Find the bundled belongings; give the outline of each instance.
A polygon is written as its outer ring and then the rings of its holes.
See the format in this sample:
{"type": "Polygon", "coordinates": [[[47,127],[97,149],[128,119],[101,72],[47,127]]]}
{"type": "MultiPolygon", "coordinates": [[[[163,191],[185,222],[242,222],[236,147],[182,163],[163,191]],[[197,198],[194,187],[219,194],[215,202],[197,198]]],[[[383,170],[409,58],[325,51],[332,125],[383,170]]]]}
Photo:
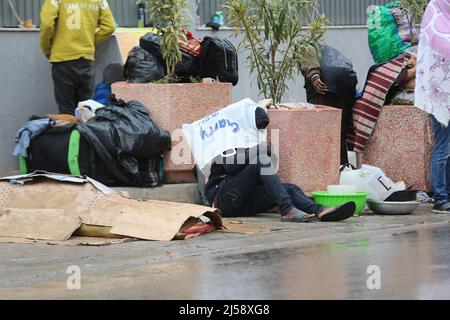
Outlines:
{"type": "MultiPolygon", "coordinates": [[[[188,82],[195,77],[216,79],[221,82],[229,82],[236,86],[239,78],[238,73],[238,59],[237,50],[229,40],[212,37],[206,37],[202,40],[198,38],[193,37],[191,32],[182,28],[180,38],[178,42],[182,55],[182,61],[176,66],[175,75],[183,82],[188,82]]],[[[160,44],[160,36],[156,33],[150,32],[140,38],[140,47],[149,53],[162,65],[166,68],[160,44]]],[[[129,64],[126,68],[128,72],[125,77],[131,82],[130,73],[134,66],[129,64]]],[[[142,78],[135,82],[148,82],[142,78]]]]}
{"type": "Polygon", "coordinates": [[[192,78],[197,78],[198,76],[199,61],[197,57],[189,53],[182,51],[182,62],[178,63],[175,69],[175,73],[178,78],[179,78],[181,82],[191,82],[192,78]]]}
{"type": "Polygon", "coordinates": [[[183,35],[178,42],[180,49],[182,53],[182,62],[178,64],[175,70],[175,74],[184,81],[190,81],[193,76],[195,78],[199,76],[199,60],[201,45],[202,40],[198,38],[194,38],[191,32],[183,28],[181,31],[183,35]]]}
{"type": "Polygon", "coordinates": [[[134,83],[146,83],[164,78],[165,74],[165,70],[164,65],[161,60],[156,57],[147,51],[139,47],[134,47],[129,53],[124,69],[124,76],[129,82],[134,83]]]}
{"type": "Polygon", "coordinates": [[[30,121],[26,125],[19,129],[16,135],[15,140],[16,144],[13,152],[13,156],[17,156],[28,157],[28,149],[32,140],[46,130],[55,125],[55,121],[46,117],[45,119],[38,119],[30,121]]]}
{"type": "Polygon", "coordinates": [[[160,159],[162,154],[171,149],[171,138],[169,133],[165,130],[159,127],[151,117],[148,111],[143,105],[136,101],[132,101],[128,103],[121,101],[115,101],[114,103],[98,110],[95,117],[86,123],[77,125],[77,129],[81,135],[95,151],[99,158],[102,160],[103,164],[118,183],[129,186],[143,186],[154,185],[154,180],[147,181],[148,177],[146,176],[149,160],[154,159],[160,159]]]}
{"type": "Polygon", "coordinates": [[[104,105],[111,103],[112,93],[112,87],[111,87],[113,83],[119,82],[124,80],[124,65],[117,63],[111,63],[106,66],[103,72],[103,77],[102,81],[95,86],[93,95],[92,100],[104,105]]]}
{"type": "Polygon", "coordinates": [[[152,187],[159,185],[163,182],[162,169],[162,154],[171,148],[171,138],[168,132],[159,127],[154,121],[145,107],[138,102],[134,101],[127,103],[115,100],[113,104],[97,109],[95,117],[86,122],[75,125],[58,126],[42,132],[39,136],[34,136],[28,149],[29,156],[21,158],[21,168],[23,172],[32,172],[36,170],[40,170],[77,175],[87,175],[109,186],[119,185],[123,186],[152,187]]]}
{"type": "MultiPolygon", "coordinates": [[[[185,82],[190,81],[191,77],[198,77],[198,67],[200,51],[200,44],[201,40],[193,37],[189,31],[182,29],[181,32],[183,36],[178,41],[182,55],[182,61],[176,66],[175,73],[179,80],[185,82]]],[[[140,38],[140,47],[150,54],[164,69],[164,76],[162,78],[166,75],[166,67],[160,45],[160,36],[152,31],[140,38]]],[[[139,80],[135,82],[143,83],[152,81],[139,80]]],[[[134,67],[130,66],[126,69],[131,69],[134,67]]],[[[128,79],[127,73],[126,78],[128,79]]]]}
{"type": "Polygon", "coordinates": [[[57,126],[46,131],[32,140],[29,150],[29,157],[24,157],[20,158],[20,168],[22,173],[29,173],[38,170],[45,170],[51,172],[65,173],[77,176],[82,175],[87,175],[108,185],[114,186],[117,182],[104,165],[102,161],[97,155],[95,151],[81,135],[79,131],[72,125],[67,126],[57,126]]]}
{"type": "Polygon", "coordinates": [[[369,46],[375,63],[384,63],[404,53],[411,45],[411,34],[417,38],[414,26],[411,32],[409,21],[410,19],[406,10],[406,9],[400,7],[400,2],[396,1],[385,5],[374,6],[369,14],[368,22],[369,46]]]}
{"type": "MultiPolygon", "coordinates": [[[[79,102],[78,106],[75,110],[75,116],[79,121],[80,122],[84,123],[94,117],[96,112],[99,108],[103,108],[105,105],[96,101],[97,100],[87,100],[85,101],[79,102]]],[[[111,100],[107,103],[110,104],[111,100]]]]}
{"type": "Polygon", "coordinates": [[[222,221],[218,210],[196,205],[158,201],[140,201],[127,198],[90,178],[68,176],[43,172],[37,172],[26,175],[0,178],[0,242],[28,243],[42,240],[46,243],[67,245],[80,244],[110,244],[132,239],[167,241],[178,239],[188,239],[206,233],[222,229],[222,221]],[[94,239],[85,237],[101,237],[107,239],[94,239]]]}
{"type": "Polygon", "coordinates": [[[200,78],[210,78],[217,79],[221,82],[229,82],[236,86],[239,80],[238,69],[238,57],[236,49],[231,42],[226,39],[222,39],[213,37],[205,37],[201,44],[201,48],[199,66],[200,64],[199,72],[200,78]]]}
{"type": "Polygon", "coordinates": [[[202,40],[198,38],[194,38],[191,32],[185,29],[181,29],[182,34],[184,35],[182,40],[181,38],[178,43],[181,51],[187,53],[196,57],[200,57],[201,48],[201,44],[202,40]]]}

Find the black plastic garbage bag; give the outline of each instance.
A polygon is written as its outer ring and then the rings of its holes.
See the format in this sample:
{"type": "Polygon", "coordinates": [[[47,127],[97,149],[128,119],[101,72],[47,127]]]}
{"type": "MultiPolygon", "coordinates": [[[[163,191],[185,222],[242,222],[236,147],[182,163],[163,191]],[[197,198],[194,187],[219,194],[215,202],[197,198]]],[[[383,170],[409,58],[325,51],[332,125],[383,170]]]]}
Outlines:
{"type": "Polygon", "coordinates": [[[320,65],[322,81],[327,85],[329,91],[349,100],[353,100],[356,93],[356,88],[358,81],[356,72],[354,70],[351,60],[343,55],[340,51],[328,46],[323,46],[322,48],[320,60],[320,65]]]}
{"type": "Polygon", "coordinates": [[[150,159],[154,159],[160,157],[166,151],[170,150],[171,146],[171,138],[169,133],[165,130],[159,127],[151,117],[148,111],[141,103],[134,101],[127,103],[120,101],[114,101],[112,104],[97,110],[96,116],[86,123],[77,125],[78,130],[84,139],[89,143],[103,163],[108,172],[123,186],[146,186],[141,173],[143,164],[150,159]]]}
{"type": "Polygon", "coordinates": [[[124,69],[124,75],[126,79],[130,82],[135,83],[147,83],[153,81],[159,80],[165,77],[165,73],[164,66],[161,61],[151,54],[145,50],[139,47],[134,47],[129,53],[124,69]]]}

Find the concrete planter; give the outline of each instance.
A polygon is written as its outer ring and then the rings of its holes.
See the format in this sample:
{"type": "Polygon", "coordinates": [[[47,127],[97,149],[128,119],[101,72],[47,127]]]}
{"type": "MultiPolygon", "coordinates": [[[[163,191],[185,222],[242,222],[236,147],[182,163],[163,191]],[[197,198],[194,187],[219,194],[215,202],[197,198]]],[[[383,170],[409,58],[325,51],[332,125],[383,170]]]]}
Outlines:
{"type": "Polygon", "coordinates": [[[327,186],[337,184],[339,180],[340,152],[340,137],[341,109],[322,106],[318,106],[316,110],[299,109],[295,110],[269,110],[270,122],[268,135],[274,144],[274,129],[279,130],[279,174],[284,182],[296,184],[307,192],[322,190],[326,190],[327,186]]]}
{"type": "Polygon", "coordinates": [[[361,163],[377,166],[384,170],[387,176],[396,181],[404,181],[408,185],[414,184],[414,189],[430,190],[430,185],[429,181],[431,166],[431,157],[434,144],[434,136],[430,116],[421,110],[412,106],[395,106],[389,105],[383,107],[374,134],[370,140],[366,149],[360,158],[361,163]]]}
{"type": "MultiPolygon", "coordinates": [[[[126,100],[124,101],[136,100],[145,105],[159,125],[173,134],[177,129],[181,129],[182,124],[191,123],[204,117],[232,103],[232,85],[227,83],[169,84],[134,84],[123,82],[113,84],[113,92],[117,97],[126,100]]],[[[179,164],[180,156],[184,159],[191,159],[192,155],[178,154],[188,149],[186,144],[180,145],[181,135],[173,135],[173,151],[165,155],[165,170],[167,183],[186,183],[195,182],[195,178],[192,171],[194,161],[190,161],[191,164],[179,164]]]]}

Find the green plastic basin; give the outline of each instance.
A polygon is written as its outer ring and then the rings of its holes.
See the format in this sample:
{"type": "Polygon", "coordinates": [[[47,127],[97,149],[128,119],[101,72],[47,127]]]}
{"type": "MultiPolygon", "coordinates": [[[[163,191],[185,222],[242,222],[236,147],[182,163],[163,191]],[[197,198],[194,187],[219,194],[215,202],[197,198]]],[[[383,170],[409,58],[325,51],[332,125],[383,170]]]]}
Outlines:
{"type": "Polygon", "coordinates": [[[368,192],[358,192],[354,194],[347,194],[343,195],[331,194],[327,191],[318,191],[311,193],[314,198],[315,203],[328,207],[338,206],[351,201],[355,202],[356,208],[355,215],[357,216],[362,213],[365,207],[367,200],[368,192]]]}

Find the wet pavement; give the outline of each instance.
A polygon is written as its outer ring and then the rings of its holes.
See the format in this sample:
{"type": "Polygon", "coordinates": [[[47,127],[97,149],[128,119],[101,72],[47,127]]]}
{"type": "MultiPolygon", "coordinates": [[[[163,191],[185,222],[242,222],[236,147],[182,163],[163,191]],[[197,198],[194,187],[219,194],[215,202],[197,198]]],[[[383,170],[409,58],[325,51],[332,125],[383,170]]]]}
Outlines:
{"type": "Polygon", "coordinates": [[[232,299],[450,299],[450,216],[430,214],[430,207],[424,205],[412,216],[365,216],[353,218],[345,222],[332,224],[322,223],[300,224],[280,223],[276,215],[268,214],[255,218],[241,220],[248,225],[263,225],[272,230],[257,234],[214,233],[187,241],[163,242],[148,242],[140,241],[105,247],[72,247],[37,245],[0,244],[0,298],[7,299],[21,298],[60,299],[232,299]],[[79,266],[81,271],[81,290],[68,290],[66,283],[69,276],[66,271],[70,265],[79,266]],[[369,289],[367,281],[370,277],[369,286],[379,284],[381,289],[369,289]]]}

